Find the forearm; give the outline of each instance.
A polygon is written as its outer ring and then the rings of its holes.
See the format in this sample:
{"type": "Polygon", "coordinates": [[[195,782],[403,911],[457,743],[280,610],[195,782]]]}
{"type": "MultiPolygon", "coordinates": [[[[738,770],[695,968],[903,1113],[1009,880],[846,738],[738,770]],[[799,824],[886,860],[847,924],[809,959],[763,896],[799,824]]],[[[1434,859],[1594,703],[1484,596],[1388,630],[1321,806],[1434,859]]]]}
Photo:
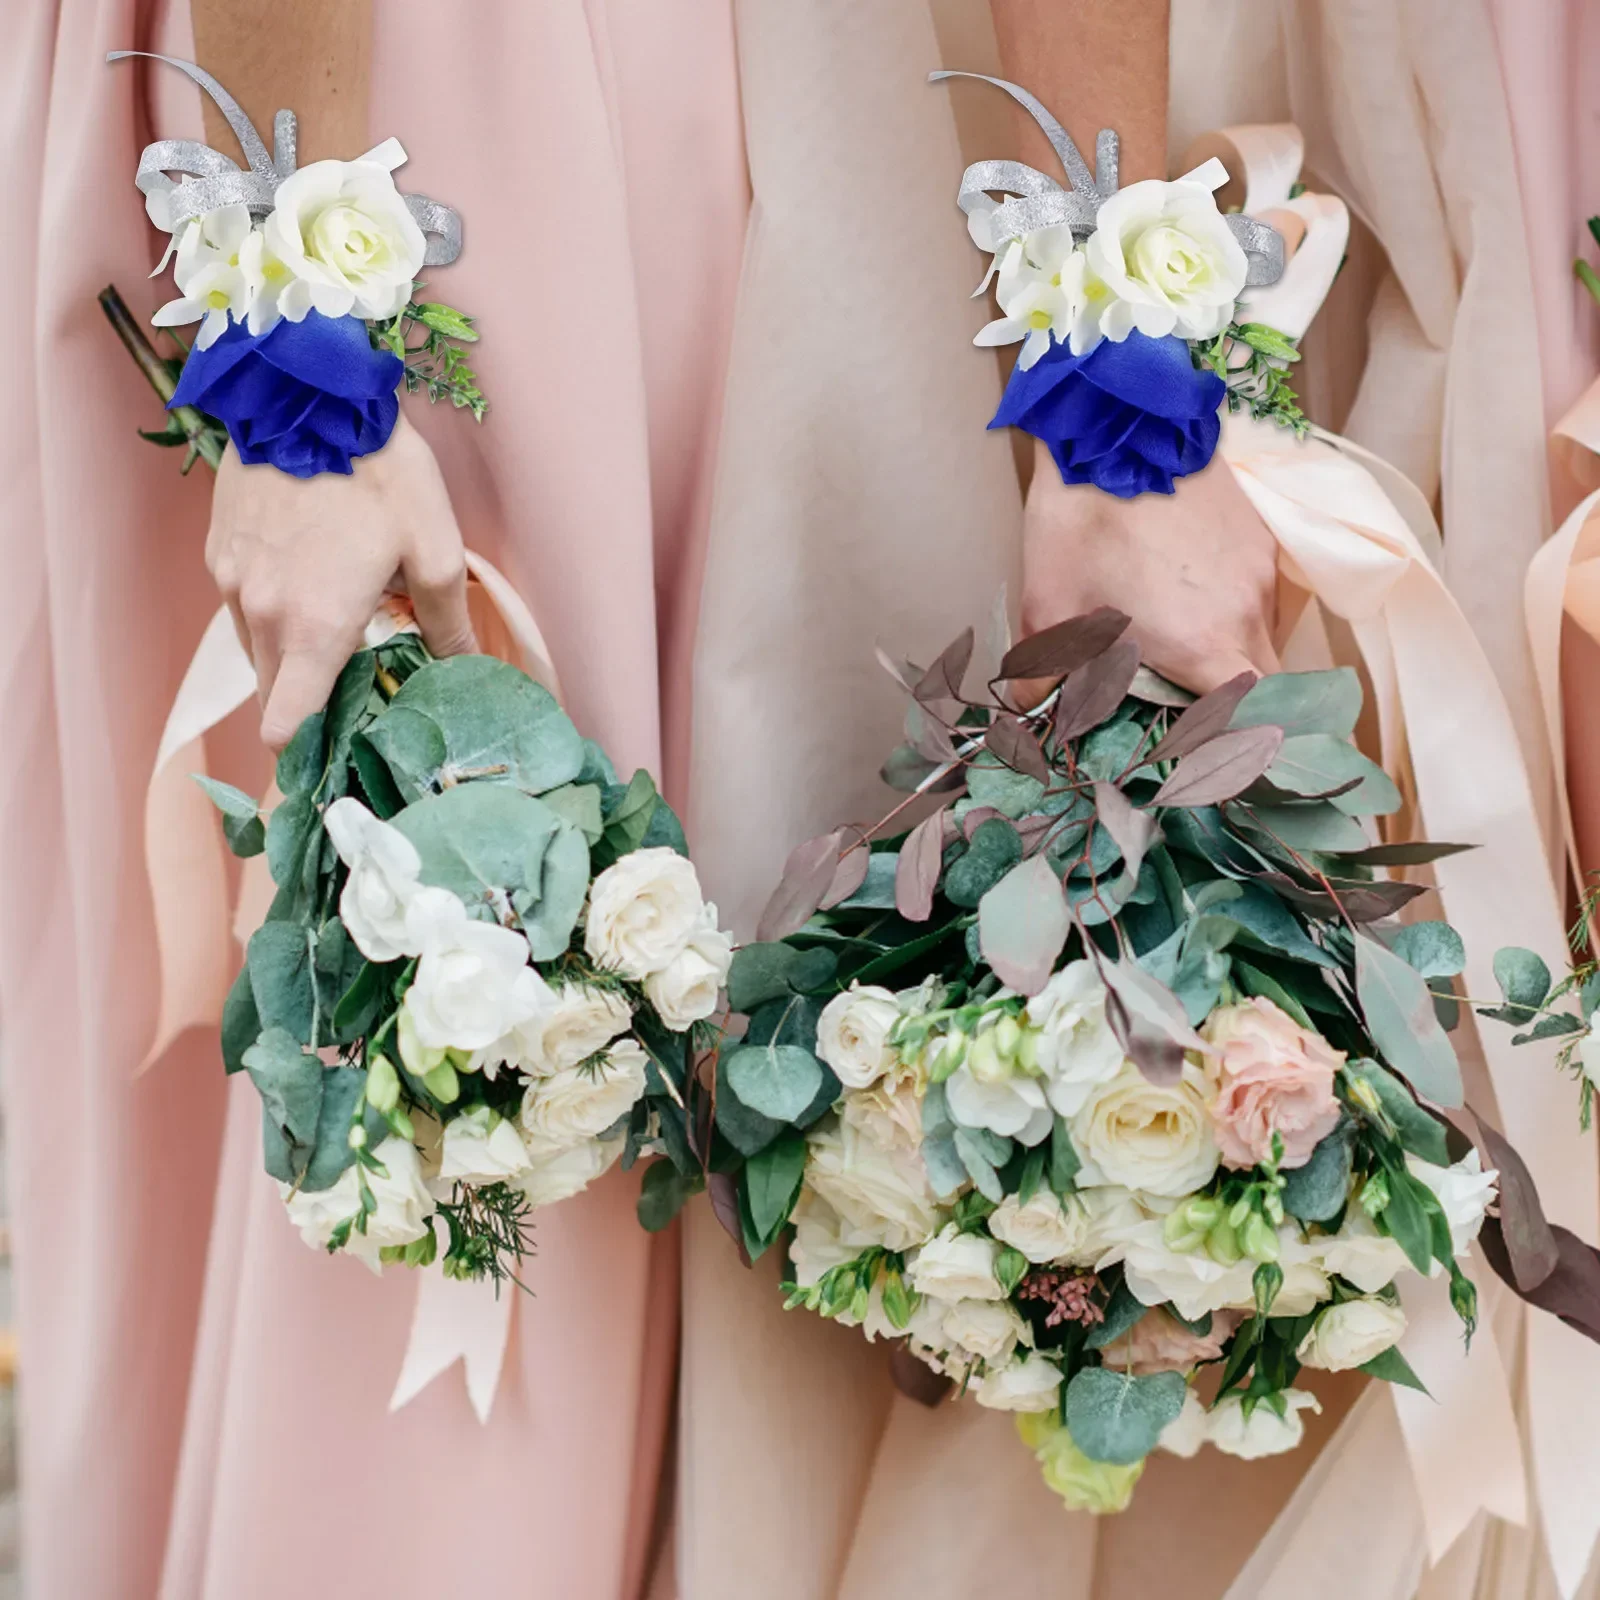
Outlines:
{"type": "MultiPolygon", "coordinates": [[[[372,145],[368,125],[371,0],[192,0],[191,9],[196,60],[229,90],[270,144],[274,114],[281,108],[292,109],[298,117],[299,164],[326,157],[353,158],[372,145]]],[[[220,150],[231,151],[236,142],[209,97],[204,101],[207,141],[220,150]]]]}
{"type": "MultiPolygon", "coordinates": [[[[1119,134],[1122,183],[1166,175],[1166,134],[1168,83],[1168,0],[991,0],[1003,75],[1030,90],[1057,116],[1092,167],[1097,132],[1109,126],[1119,134]]],[[[1056,165],[1038,128],[1022,113],[1024,159],[1048,172],[1056,165]]]]}

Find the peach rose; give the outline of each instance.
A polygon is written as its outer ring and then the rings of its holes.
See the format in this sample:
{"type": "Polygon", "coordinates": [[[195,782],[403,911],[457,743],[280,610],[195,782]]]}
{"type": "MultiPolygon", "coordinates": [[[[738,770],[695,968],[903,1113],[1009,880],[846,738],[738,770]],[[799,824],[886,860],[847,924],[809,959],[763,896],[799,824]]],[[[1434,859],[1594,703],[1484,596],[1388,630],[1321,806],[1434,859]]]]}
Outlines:
{"type": "Polygon", "coordinates": [[[1317,1034],[1300,1026],[1270,1000],[1258,997],[1213,1011],[1202,1031],[1212,1048],[1211,1066],[1218,1076],[1218,1093],[1212,1107],[1217,1143],[1226,1166],[1245,1169],[1270,1159],[1273,1133],[1282,1137],[1284,1169],[1303,1165],[1322,1138],[1332,1131],[1340,1115],[1334,1091],[1335,1076],[1345,1057],[1317,1034]]]}
{"type": "Polygon", "coordinates": [[[1102,1359],[1106,1368],[1141,1375],[1172,1371],[1187,1373],[1201,1362],[1220,1358],[1226,1341],[1243,1317],[1241,1312],[1225,1310],[1212,1312],[1210,1333],[1196,1335],[1162,1308],[1152,1308],[1122,1336],[1103,1347],[1102,1359]]]}

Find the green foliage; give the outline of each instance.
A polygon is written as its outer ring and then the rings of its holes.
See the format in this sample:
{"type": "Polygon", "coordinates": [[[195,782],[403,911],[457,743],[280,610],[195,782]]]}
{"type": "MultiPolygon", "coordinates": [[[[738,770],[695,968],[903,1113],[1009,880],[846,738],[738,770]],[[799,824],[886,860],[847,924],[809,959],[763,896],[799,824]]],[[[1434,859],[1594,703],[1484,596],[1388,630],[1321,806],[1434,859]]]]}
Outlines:
{"type": "Polygon", "coordinates": [[[1311,426],[1286,375],[1285,366],[1301,359],[1297,342],[1260,323],[1231,324],[1213,342],[1190,345],[1195,366],[1210,368],[1226,381],[1229,411],[1246,411],[1253,416],[1290,429],[1297,436],[1303,436],[1311,426]]]}
{"type": "Polygon", "coordinates": [[[374,347],[388,349],[405,362],[404,383],[409,393],[423,392],[433,404],[446,399],[455,407],[470,410],[475,420],[481,422],[488,407],[463,347],[475,343],[479,337],[472,318],[442,303],[412,301],[391,322],[370,324],[369,331],[374,347]]]}
{"type": "Polygon", "coordinates": [[[1085,1367],[1072,1378],[1066,1389],[1066,1423],[1076,1445],[1091,1460],[1125,1465],[1145,1458],[1156,1445],[1163,1430],[1181,1411],[1187,1386],[1183,1374],[1170,1372],[1135,1376],[1098,1367],[1085,1367]]]}

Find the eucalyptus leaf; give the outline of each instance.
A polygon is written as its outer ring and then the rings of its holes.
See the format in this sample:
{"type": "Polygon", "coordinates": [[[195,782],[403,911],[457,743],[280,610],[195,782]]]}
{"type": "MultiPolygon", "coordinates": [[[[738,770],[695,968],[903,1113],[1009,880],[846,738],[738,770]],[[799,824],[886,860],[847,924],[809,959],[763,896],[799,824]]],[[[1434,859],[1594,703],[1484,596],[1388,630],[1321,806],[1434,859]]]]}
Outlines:
{"type": "Polygon", "coordinates": [[[1455,976],[1464,969],[1466,958],[1465,948],[1458,933],[1446,922],[1432,920],[1413,923],[1400,927],[1388,941],[1391,949],[1426,978],[1455,976]]]}
{"type": "Polygon", "coordinates": [[[590,845],[599,841],[604,831],[601,802],[601,788],[595,783],[573,783],[551,790],[541,796],[545,804],[579,830],[590,845]]]}
{"type": "MultiPolygon", "coordinates": [[[[944,895],[953,903],[964,908],[976,908],[984,895],[1022,859],[1022,844],[1016,829],[1003,819],[995,818],[979,824],[966,850],[946,871],[943,886],[944,895]]],[[[937,829],[937,820],[930,819],[937,829]]]]}
{"type": "Polygon", "coordinates": [[[799,1192],[806,1161],[806,1140],[798,1134],[779,1139],[746,1162],[743,1178],[748,1207],[754,1230],[762,1241],[770,1243],[787,1220],[799,1192]]]}
{"type": "Polygon", "coordinates": [[[1452,1047],[1437,1018],[1424,977],[1399,956],[1363,933],[1355,937],[1357,993],[1369,1030],[1385,1061],[1425,1098],[1443,1107],[1458,1107],[1463,1103],[1460,1067],[1452,1047]]]}
{"type": "Polygon", "coordinates": [[[1283,1170],[1285,1185],[1280,1195],[1284,1208],[1289,1215],[1307,1223],[1327,1222],[1338,1216],[1348,1202],[1352,1167],[1353,1123],[1346,1119],[1316,1145],[1307,1161],[1300,1166],[1283,1170]]]}
{"type": "Polygon", "coordinates": [[[1341,667],[1323,671],[1271,674],[1260,679],[1246,694],[1232,716],[1231,727],[1240,728],[1271,724],[1282,728],[1287,738],[1312,732],[1348,738],[1355,728],[1363,701],[1359,678],[1352,668],[1341,667]]]}
{"type": "Polygon", "coordinates": [[[543,897],[545,856],[556,836],[567,824],[539,800],[505,784],[465,783],[415,802],[393,819],[393,825],[413,843],[421,858],[423,883],[452,890],[470,906],[497,902],[500,895],[513,896],[519,891],[543,897]]]}
{"type": "Polygon", "coordinates": [[[264,1030],[282,1030],[303,1045],[310,1045],[315,998],[312,970],[312,947],[309,930],[299,923],[268,921],[254,932],[247,947],[247,964],[255,1009],[264,1030]]]}
{"type": "Polygon", "coordinates": [[[229,1074],[242,1070],[244,1053],[255,1041],[262,1030],[262,1024],[256,1007],[249,967],[247,963],[237,975],[224,1002],[221,1018],[221,1048],[225,1070],[229,1074]]]}
{"type": "Polygon", "coordinates": [[[1090,1460],[1125,1465],[1140,1461],[1154,1449],[1163,1430],[1179,1415],[1188,1388],[1182,1373],[1169,1372],[1138,1376],[1112,1371],[1104,1367],[1087,1367],[1077,1373],[1068,1385],[1066,1397],[1066,1423],[1075,1444],[1090,1460]]]}
{"type": "Polygon", "coordinates": [[[791,1122],[805,1112],[822,1082],[822,1067],[811,1052],[797,1045],[743,1045],[730,1051],[726,1059],[727,1082],[732,1091],[746,1107],[775,1121],[791,1122]]]}
{"type": "Polygon", "coordinates": [[[1340,789],[1332,803],[1353,815],[1388,814],[1400,808],[1400,793],[1386,773],[1344,738],[1325,733],[1304,733],[1287,738],[1264,776],[1279,789],[1303,796],[1321,796],[1340,789]],[[1343,788],[1353,780],[1357,783],[1353,789],[1343,788]]]}
{"type": "Polygon", "coordinates": [[[544,854],[537,888],[511,896],[535,961],[555,960],[567,950],[590,885],[590,853],[583,831],[562,819],[544,854]]]}

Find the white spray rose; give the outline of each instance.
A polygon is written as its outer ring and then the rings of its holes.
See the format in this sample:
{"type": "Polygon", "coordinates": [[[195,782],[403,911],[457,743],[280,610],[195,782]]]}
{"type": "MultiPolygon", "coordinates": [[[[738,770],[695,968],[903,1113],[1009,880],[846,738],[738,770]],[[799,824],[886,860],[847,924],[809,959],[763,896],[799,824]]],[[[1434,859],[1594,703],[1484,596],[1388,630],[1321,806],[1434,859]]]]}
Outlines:
{"type": "Polygon", "coordinates": [[[996,1266],[1001,1246],[987,1235],[960,1232],[955,1224],[948,1224],[918,1252],[908,1271],[908,1281],[917,1292],[941,1301],[956,1302],[966,1299],[983,1300],[1004,1300],[1005,1294],[996,1276],[996,1266]]]}
{"type": "Polygon", "coordinates": [[[1090,1220],[1086,1207],[1076,1194],[1060,1200],[1050,1189],[1041,1186],[1024,1206],[1013,1193],[1008,1195],[988,1219],[989,1230],[996,1238],[1018,1250],[1031,1262],[1037,1264],[1066,1261],[1083,1256],[1089,1238],[1090,1220]]]}
{"type": "MultiPolygon", "coordinates": [[[[345,1250],[377,1273],[380,1269],[380,1252],[383,1247],[405,1245],[423,1236],[435,1204],[424,1183],[418,1152],[409,1141],[392,1135],[379,1144],[373,1153],[385,1170],[384,1174],[368,1171],[368,1183],[376,1205],[364,1233],[351,1229],[345,1250]]],[[[298,1229],[305,1244],[325,1250],[337,1226],[358,1213],[360,1208],[357,1169],[353,1163],[330,1188],[313,1193],[280,1184],[289,1220],[298,1229]]]]}
{"type": "MultiPolygon", "coordinates": [[[[1478,1235],[1488,1207],[1496,1197],[1498,1174],[1493,1170],[1483,1171],[1478,1150],[1472,1149],[1463,1159],[1448,1167],[1438,1167],[1412,1155],[1407,1157],[1408,1170],[1434,1192],[1449,1225],[1454,1251],[1459,1256],[1465,1252],[1478,1235]]],[[[1433,1264],[1433,1276],[1444,1270],[1436,1260],[1433,1264]]]]}
{"type": "Polygon", "coordinates": [[[1579,1040],[1576,1053],[1582,1077],[1593,1088],[1600,1088],[1600,1035],[1592,1025],[1579,1040]]]}
{"type": "MultiPolygon", "coordinates": [[[[1183,1253],[1172,1250],[1165,1240],[1162,1218],[1155,1218],[1132,1226],[1101,1264],[1121,1258],[1129,1290],[1145,1305],[1170,1304],[1180,1317],[1192,1322],[1215,1310],[1253,1306],[1253,1278],[1256,1262],[1246,1257],[1228,1265],[1213,1260],[1203,1248],[1183,1253]]],[[[1329,1297],[1329,1284],[1319,1251],[1298,1238],[1297,1229],[1287,1226],[1279,1231],[1279,1265],[1284,1275],[1272,1314],[1291,1317],[1306,1314],[1329,1297]]]]}
{"type": "Polygon", "coordinates": [[[1347,1208],[1344,1220],[1337,1234],[1315,1237],[1312,1247],[1320,1264],[1329,1275],[1342,1277],[1366,1295],[1387,1287],[1410,1263],[1395,1239],[1383,1234],[1358,1203],[1347,1208]]]}
{"type": "Polygon", "coordinates": [[[817,1050],[847,1090],[865,1090],[896,1063],[887,1039],[900,1014],[898,998],[885,987],[854,985],[832,998],[822,1011],[817,1028],[817,1050]]]}
{"type": "Polygon", "coordinates": [[[277,310],[290,321],[301,321],[312,309],[329,318],[353,315],[366,319],[391,319],[405,307],[423,262],[427,242],[385,167],[373,160],[321,160],[300,168],[279,185],[263,229],[263,244],[270,260],[285,268],[290,278],[277,296],[277,310]]]}
{"type": "Polygon", "coordinates": [[[1179,1415],[1163,1429],[1158,1441],[1158,1447],[1184,1458],[1192,1458],[1207,1440],[1210,1420],[1206,1407],[1192,1388],[1187,1390],[1179,1415]]]}
{"type": "Polygon", "coordinates": [[[907,1250],[923,1243],[939,1226],[941,1212],[919,1152],[901,1147],[885,1147],[865,1135],[858,1127],[830,1120],[809,1133],[805,1183],[826,1201],[865,1244],[876,1244],[892,1250],[907,1250]]]}
{"type": "Polygon", "coordinates": [[[378,818],[354,797],[344,796],[331,803],[324,816],[324,827],[349,873],[340,901],[340,917],[358,948],[369,960],[381,963],[420,953],[407,930],[407,907],[417,891],[421,862],[415,847],[401,831],[378,818]]]}
{"type": "Polygon", "coordinates": [[[567,1068],[529,1083],[521,1111],[521,1125],[531,1137],[557,1146],[597,1137],[626,1114],[645,1091],[647,1055],[636,1040],[627,1037],[612,1046],[598,1065],[567,1068]]]}
{"type": "Polygon", "coordinates": [[[1035,1352],[1002,1368],[988,1372],[974,1391],[979,1404],[992,1409],[1017,1412],[1042,1412],[1054,1409],[1057,1404],[1061,1379],[1060,1369],[1044,1355],[1035,1352]]]}
{"type": "Polygon", "coordinates": [[[488,1107],[480,1105],[443,1123],[438,1180],[445,1198],[455,1182],[480,1185],[514,1180],[527,1171],[530,1164],[529,1154],[514,1125],[488,1107]]]}
{"type": "Polygon", "coordinates": [[[1027,1017],[1040,1031],[1037,1041],[1038,1062],[1046,1081],[1046,1094],[1053,1109],[1064,1117],[1075,1117],[1094,1090],[1117,1076],[1127,1059],[1106,1017],[1107,989],[1090,961],[1073,961],[1052,976],[1043,989],[1028,1002],[1027,1017]]]}
{"type": "Polygon", "coordinates": [[[1020,1343],[1027,1342],[1028,1327],[1009,1303],[1003,1300],[967,1299],[958,1302],[945,1311],[941,1323],[943,1335],[949,1347],[994,1367],[1006,1362],[1020,1343]]]}
{"type": "Polygon", "coordinates": [[[1209,1108],[1212,1089],[1201,1068],[1187,1063],[1178,1082],[1170,1085],[1154,1085],[1129,1061],[1114,1078],[1094,1088],[1071,1124],[1072,1139],[1083,1163],[1078,1182],[1084,1185],[1110,1183],[1160,1197],[1181,1198],[1201,1189],[1214,1175],[1219,1159],[1209,1108]]]}
{"type": "Polygon", "coordinates": [[[703,923],[704,914],[699,882],[693,863],[668,847],[654,847],[630,852],[598,875],[591,887],[585,933],[585,950],[596,964],[640,982],[668,967],[703,923]]]}
{"type": "Polygon", "coordinates": [[[667,966],[645,979],[645,992],[667,1028],[683,1033],[695,1022],[711,1016],[717,1009],[718,999],[731,966],[733,947],[731,935],[717,927],[717,908],[708,902],[703,909],[701,924],[667,966]]]}
{"type": "Polygon", "coordinates": [[[528,964],[530,947],[519,932],[469,918],[460,899],[446,889],[424,888],[414,892],[408,904],[407,933],[422,954],[404,1003],[418,1043],[426,1049],[450,1048],[474,1053],[494,1044],[534,1012],[541,1001],[542,982],[528,964]]]}
{"type": "Polygon", "coordinates": [[[556,1145],[530,1137],[525,1142],[531,1166],[513,1182],[535,1208],[556,1203],[578,1193],[606,1172],[622,1153],[625,1140],[619,1137],[608,1141],[584,1139],[574,1144],[556,1145]]]}
{"type": "Polygon", "coordinates": [[[1401,1307],[1373,1297],[1346,1301],[1325,1309],[1300,1344],[1296,1355],[1304,1366],[1333,1371],[1343,1371],[1361,1367],[1396,1344],[1405,1331],[1408,1321],[1401,1307]]]}
{"type": "Polygon", "coordinates": [[[1085,310],[1086,261],[1082,252],[1076,248],[1070,226],[1063,224],[1031,231],[1025,238],[1004,242],[990,271],[996,275],[996,299],[1005,315],[985,326],[973,341],[981,347],[1023,342],[1018,365],[1026,371],[1048,352],[1052,342],[1066,343],[1085,310]]]}
{"type": "Polygon", "coordinates": [[[1304,1435],[1304,1423],[1300,1413],[1305,1410],[1321,1413],[1320,1403],[1314,1395],[1306,1391],[1290,1388],[1280,1392],[1285,1409],[1281,1418],[1267,1401],[1257,1402],[1247,1419],[1240,1394],[1231,1394],[1219,1401],[1209,1414],[1207,1436],[1214,1446],[1225,1453],[1245,1459],[1255,1459],[1287,1452],[1299,1447],[1304,1435]]]}
{"type": "Polygon", "coordinates": [[[1013,1137],[1029,1148],[1038,1144],[1049,1134],[1053,1120],[1040,1081],[1017,1072],[1009,1076],[984,1078],[975,1072],[969,1060],[946,1080],[947,1107],[956,1121],[971,1129],[986,1129],[1004,1137],[1013,1137]]]}
{"type": "Polygon", "coordinates": [[[1098,301],[1100,334],[1118,342],[1134,331],[1157,338],[1176,334],[1186,339],[1212,339],[1227,327],[1246,279],[1248,262],[1209,190],[1194,181],[1143,180],[1117,191],[1097,212],[1096,229],[1085,245],[1091,301],[1098,301]]]}

